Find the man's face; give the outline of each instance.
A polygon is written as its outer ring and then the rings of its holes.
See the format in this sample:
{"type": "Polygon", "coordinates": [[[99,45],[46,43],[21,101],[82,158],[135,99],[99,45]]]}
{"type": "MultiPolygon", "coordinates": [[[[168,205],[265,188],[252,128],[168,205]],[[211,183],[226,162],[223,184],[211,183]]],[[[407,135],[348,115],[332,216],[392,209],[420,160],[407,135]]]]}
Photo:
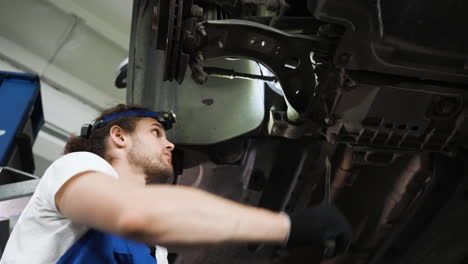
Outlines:
{"type": "Polygon", "coordinates": [[[165,183],[173,173],[172,158],[172,151],[174,148],[174,144],[167,140],[164,128],[163,128],[159,122],[152,118],[143,118],[137,122],[135,131],[131,134],[132,142],[132,146],[128,153],[128,158],[131,164],[143,169],[147,177],[147,182],[165,183]]]}

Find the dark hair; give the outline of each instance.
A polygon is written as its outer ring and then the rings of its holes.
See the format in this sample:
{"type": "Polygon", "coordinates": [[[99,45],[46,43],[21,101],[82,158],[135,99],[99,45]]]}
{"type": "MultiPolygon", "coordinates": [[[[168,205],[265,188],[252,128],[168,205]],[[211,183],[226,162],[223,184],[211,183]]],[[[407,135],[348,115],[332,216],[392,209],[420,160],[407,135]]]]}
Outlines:
{"type": "MultiPolygon", "coordinates": [[[[106,154],[106,140],[109,135],[109,131],[112,126],[117,125],[122,128],[126,132],[131,133],[135,130],[137,121],[143,117],[136,116],[125,116],[111,121],[93,131],[88,138],[81,136],[76,136],[72,135],[67,142],[64,150],[64,154],[81,151],[88,151],[100,156],[110,162],[111,158],[106,154]]],[[[95,121],[103,119],[106,116],[113,114],[130,110],[140,110],[151,111],[148,109],[143,107],[132,105],[120,104],[103,111],[99,117],[95,119],[95,121]]]]}

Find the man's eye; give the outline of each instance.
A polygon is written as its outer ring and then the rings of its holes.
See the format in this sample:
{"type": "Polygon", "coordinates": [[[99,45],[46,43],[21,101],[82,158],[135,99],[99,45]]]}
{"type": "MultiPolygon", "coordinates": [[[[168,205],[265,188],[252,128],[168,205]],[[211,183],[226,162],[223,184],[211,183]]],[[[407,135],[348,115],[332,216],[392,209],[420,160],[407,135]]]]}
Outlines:
{"type": "Polygon", "coordinates": [[[153,129],[153,133],[158,136],[159,136],[160,133],[159,132],[156,128],[154,131],[153,129]]]}

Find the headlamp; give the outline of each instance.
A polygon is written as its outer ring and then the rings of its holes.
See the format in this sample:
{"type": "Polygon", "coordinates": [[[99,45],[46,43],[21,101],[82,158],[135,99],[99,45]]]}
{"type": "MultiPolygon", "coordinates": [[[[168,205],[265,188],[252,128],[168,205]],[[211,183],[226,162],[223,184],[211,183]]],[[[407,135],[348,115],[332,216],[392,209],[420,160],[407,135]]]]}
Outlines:
{"type": "Polygon", "coordinates": [[[109,122],[116,119],[129,116],[150,117],[155,119],[163,126],[165,130],[169,130],[176,121],[176,115],[172,111],[166,112],[156,112],[141,110],[130,110],[128,111],[120,112],[106,116],[102,119],[98,120],[93,124],[87,124],[83,125],[81,129],[80,136],[84,137],[89,138],[89,137],[93,131],[103,126],[109,122]]]}

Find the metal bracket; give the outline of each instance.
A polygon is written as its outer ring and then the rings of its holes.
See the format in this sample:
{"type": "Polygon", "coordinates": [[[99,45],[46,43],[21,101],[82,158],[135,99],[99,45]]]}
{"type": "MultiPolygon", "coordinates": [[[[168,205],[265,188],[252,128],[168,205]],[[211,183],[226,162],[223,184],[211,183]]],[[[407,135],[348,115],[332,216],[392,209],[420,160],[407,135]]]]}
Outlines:
{"type": "Polygon", "coordinates": [[[329,61],[330,41],[320,37],[291,34],[282,31],[259,23],[242,20],[210,20],[200,22],[202,9],[193,4],[193,0],[161,0],[155,9],[154,14],[153,30],[157,30],[156,49],[165,51],[164,80],[183,82],[188,64],[192,71],[192,79],[199,84],[206,82],[208,75],[203,66],[203,60],[227,57],[234,58],[245,58],[261,63],[271,71],[277,78],[291,107],[300,114],[306,113],[314,101],[316,95],[317,77],[315,73],[315,65],[321,62],[329,61]]]}
{"type": "Polygon", "coordinates": [[[8,167],[0,167],[0,178],[4,179],[8,179],[8,183],[0,185],[0,202],[3,201],[15,199],[28,196],[31,196],[34,192],[40,180],[38,177],[28,173],[8,167]]]}
{"type": "MultiPolygon", "coordinates": [[[[326,58],[329,42],[318,37],[289,34],[285,32],[255,22],[240,20],[223,20],[219,21],[206,21],[199,23],[193,29],[193,23],[187,23],[182,45],[184,53],[200,59],[191,61],[192,72],[198,70],[201,75],[206,75],[202,67],[196,67],[202,60],[226,57],[237,57],[250,59],[261,63],[271,71],[279,80],[288,101],[297,112],[304,113],[315,95],[317,83],[315,72],[315,62],[326,58]]],[[[207,78],[198,78],[192,74],[192,78],[198,82],[203,82],[207,78]]]]}
{"type": "Polygon", "coordinates": [[[314,124],[310,120],[306,120],[298,124],[294,124],[288,120],[286,111],[277,110],[273,108],[270,111],[268,126],[268,131],[269,135],[274,136],[279,136],[291,139],[297,139],[312,132],[314,128],[314,124]]]}
{"type": "Polygon", "coordinates": [[[0,167],[0,179],[5,183],[0,185],[0,221],[6,220],[20,215],[28,203],[31,196],[34,192],[39,183],[40,179],[34,175],[18,170],[8,167],[0,167]]]}

